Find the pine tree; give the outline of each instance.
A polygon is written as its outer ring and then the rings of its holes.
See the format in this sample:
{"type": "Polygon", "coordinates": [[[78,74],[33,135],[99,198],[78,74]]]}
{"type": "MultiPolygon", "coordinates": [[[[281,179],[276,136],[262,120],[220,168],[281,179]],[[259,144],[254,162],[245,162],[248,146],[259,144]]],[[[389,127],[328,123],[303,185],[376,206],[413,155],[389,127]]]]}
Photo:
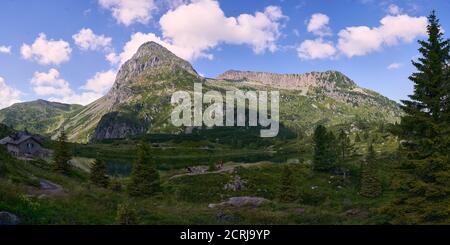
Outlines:
{"type": "Polygon", "coordinates": [[[71,156],[69,147],[67,141],[67,137],[64,131],[65,130],[62,130],[59,136],[54,149],[53,162],[54,166],[54,170],[59,173],[66,174],[69,172],[70,168],[69,161],[71,160],[71,156]]]}
{"type": "Polygon", "coordinates": [[[336,143],[336,139],[334,135],[331,131],[329,133],[323,125],[318,125],[314,133],[314,144],[315,142],[314,153],[313,164],[314,170],[321,171],[330,171],[334,169],[336,162],[337,156],[337,152],[335,147],[336,143]]]}
{"type": "Polygon", "coordinates": [[[119,204],[117,209],[116,218],[116,223],[119,225],[134,225],[138,224],[138,220],[137,216],[136,211],[130,204],[126,203],[122,204],[119,204]]]}
{"type": "Polygon", "coordinates": [[[339,159],[341,163],[345,162],[346,159],[350,156],[353,149],[353,145],[347,133],[342,129],[338,137],[338,147],[337,145],[339,155],[339,159]]]}
{"type": "Polygon", "coordinates": [[[109,178],[107,175],[107,171],[106,164],[103,160],[99,159],[96,159],[92,165],[91,167],[90,178],[91,182],[97,186],[105,188],[108,187],[109,183],[109,178]]]}
{"type": "Polygon", "coordinates": [[[154,165],[153,159],[150,154],[150,150],[148,144],[142,141],[139,146],[138,155],[137,159],[133,167],[130,184],[128,188],[130,195],[135,196],[149,196],[154,194],[160,190],[160,176],[154,165]]]}
{"type": "Polygon", "coordinates": [[[368,148],[368,152],[365,161],[362,165],[361,174],[361,184],[360,195],[370,198],[378,197],[382,191],[382,187],[377,175],[377,167],[376,154],[373,148],[372,142],[370,143],[368,148]]]}
{"type": "Polygon", "coordinates": [[[353,141],[357,142],[361,142],[361,138],[358,132],[355,137],[355,140],[353,141]]]}
{"type": "Polygon", "coordinates": [[[280,190],[279,197],[280,201],[285,202],[291,202],[296,200],[297,196],[295,187],[294,183],[294,179],[292,170],[289,166],[285,166],[283,169],[281,177],[280,190]]]}
{"type": "Polygon", "coordinates": [[[419,42],[421,46],[419,50],[422,56],[418,61],[413,63],[417,71],[410,76],[410,80],[414,82],[414,94],[410,96],[410,100],[404,100],[402,107],[405,113],[396,131],[403,144],[400,148],[401,158],[403,159],[399,173],[402,181],[400,190],[404,194],[384,209],[390,215],[392,223],[414,224],[421,223],[450,223],[450,211],[449,207],[450,199],[450,119],[450,73],[449,69],[450,57],[450,40],[444,40],[438,18],[434,12],[429,16],[428,33],[428,40],[419,42]]]}

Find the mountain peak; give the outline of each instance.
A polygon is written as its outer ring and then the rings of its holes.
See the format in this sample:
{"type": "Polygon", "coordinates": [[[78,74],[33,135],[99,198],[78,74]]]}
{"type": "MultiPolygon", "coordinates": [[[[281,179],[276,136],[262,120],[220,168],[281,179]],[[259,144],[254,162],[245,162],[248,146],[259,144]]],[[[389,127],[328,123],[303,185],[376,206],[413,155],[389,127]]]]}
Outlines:
{"type": "Polygon", "coordinates": [[[357,87],[356,83],[342,73],[338,71],[312,72],[301,74],[284,74],[265,72],[242,71],[234,70],[229,70],[218,76],[217,79],[230,81],[241,82],[249,81],[250,82],[258,82],[269,86],[288,89],[298,89],[303,90],[312,87],[321,87],[330,85],[343,88],[352,88],[357,87]]]}

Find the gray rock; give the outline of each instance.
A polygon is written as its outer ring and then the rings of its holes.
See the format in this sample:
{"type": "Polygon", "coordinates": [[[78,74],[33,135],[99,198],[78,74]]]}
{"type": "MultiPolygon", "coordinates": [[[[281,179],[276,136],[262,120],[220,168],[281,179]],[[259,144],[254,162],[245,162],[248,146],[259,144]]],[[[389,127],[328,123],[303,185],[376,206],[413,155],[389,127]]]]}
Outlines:
{"type": "Polygon", "coordinates": [[[228,206],[235,207],[243,207],[245,206],[258,207],[271,201],[268,201],[270,200],[264,198],[258,197],[251,197],[246,196],[242,197],[233,197],[228,199],[228,201],[216,204],[209,204],[208,206],[209,208],[224,207],[228,206]]]}
{"type": "Polygon", "coordinates": [[[242,180],[240,176],[236,175],[233,180],[229,183],[225,184],[224,189],[224,190],[231,191],[240,191],[244,189],[247,182],[248,181],[242,180]]]}
{"type": "Polygon", "coordinates": [[[19,225],[21,222],[21,220],[14,214],[7,212],[4,211],[0,212],[0,225],[19,225]]]}

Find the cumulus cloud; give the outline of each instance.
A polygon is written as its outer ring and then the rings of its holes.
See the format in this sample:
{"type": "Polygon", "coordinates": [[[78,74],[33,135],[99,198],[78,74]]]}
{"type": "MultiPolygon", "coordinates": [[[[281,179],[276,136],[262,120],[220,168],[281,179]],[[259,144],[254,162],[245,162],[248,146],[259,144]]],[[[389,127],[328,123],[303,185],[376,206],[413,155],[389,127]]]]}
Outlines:
{"type": "MultiPolygon", "coordinates": [[[[119,65],[124,63],[128,60],[132,58],[132,57],[137,51],[141,45],[149,41],[153,41],[163,46],[168,49],[175,54],[180,57],[187,60],[191,60],[194,58],[192,49],[184,47],[177,46],[170,43],[170,40],[164,40],[152,33],[145,34],[145,33],[138,32],[131,35],[130,41],[125,44],[123,51],[119,54],[112,52],[106,56],[107,60],[114,64],[119,64],[119,65]]],[[[205,55],[202,57],[212,58],[212,56],[205,55]]]]}
{"type": "Polygon", "coordinates": [[[44,96],[53,95],[62,96],[66,96],[72,93],[69,84],[66,80],[60,78],[60,74],[58,70],[52,68],[47,72],[35,72],[33,77],[30,82],[32,84],[34,92],[38,95],[44,96]]]}
{"type": "Polygon", "coordinates": [[[366,54],[380,50],[384,46],[393,46],[403,42],[404,43],[410,43],[419,36],[426,36],[427,17],[413,17],[406,15],[402,15],[392,16],[390,15],[385,17],[380,21],[381,25],[377,27],[372,28],[365,26],[349,27],[339,32],[338,49],[348,57],[359,56],[366,55],[366,54]]]}
{"type": "Polygon", "coordinates": [[[22,57],[27,60],[34,60],[43,65],[48,65],[52,64],[57,65],[70,60],[70,55],[72,51],[69,43],[62,40],[55,41],[54,39],[48,40],[45,33],[41,33],[32,45],[24,44],[22,45],[21,50],[22,57]]]}
{"type": "Polygon", "coordinates": [[[398,69],[402,67],[402,64],[400,63],[394,63],[390,64],[387,68],[389,70],[394,70],[398,69]]]}
{"type": "Polygon", "coordinates": [[[69,95],[61,97],[52,97],[48,99],[49,101],[70,104],[88,105],[98,99],[103,95],[98,93],[92,92],[82,92],[84,93],[77,94],[73,93],[69,95]]]}
{"type": "Polygon", "coordinates": [[[328,36],[332,35],[330,27],[328,25],[330,21],[330,19],[328,16],[321,13],[317,13],[312,15],[308,23],[307,30],[312,33],[316,35],[321,37],[328,36]]]}
{"type": "Polygon", "coordinates": [[[10,54],[11,52],[11,48],[13,47],[9,46],[3,46],[5,45],[1,46],[0,47],[0,53],[6,54],[10,54]]]}
{"type": "Polygon", "coordinates": [[[333,43],[324,41],[320,37],[319,39],[313,40],[307,40],[302,43],[297,49],[298,55],[301,59],[307,60],[318,59],[324,59],[333,57],[336,53],[337,52],[335,47],[334,47],[333,43]]]}
{"type": "Polygon", "coordinates": [[[107,37],[103,35],[96,35],[91,29],[87,28],[82,28],[77,34],[73,35],[73,39],[74,39],[76,45],[82,50],[105,50],[110,49],[111,45],[112,39],[111,37],[107,37]]]}
{"type": "Polygon", "coordinates": [[[273,52],[277,50],[276,41],[281,35],[280,30],[282,27],[282,20],[287,18],[282,13],[281,8],[274,6],[269,6],[262,12],[257,12],[253,15],[249,14],[242,14],[237,17],[226,17],[218,2],[213,0],[198,0],[188,4],[181,4],[176,8],[167,12],[160,20],[160,25],[162,33],[162,37],[158,36],[153,33],[134,33],[124,47],[122,52],[119,54],[112,52],[105,57],[113,64],[122,64],[132,57],[133,55],[144,42],[153,41],[165,47],[178,56],[186,60],[193,60],[201,58],[213,59],[213,55],[207,52],[222,43],[240,45],[248,45],[252,47],[254,52],[258,54],[268,51],[273,52]]]}
{"type": "Polygon", "coordinates": [[[242,14],[236,17],[226,17],[218,2],[213,0],[199,0],[187,5],[182,5],[175,9],[168,12],[160,18],[161,29],[164,38],[170,40],[171,44],[182,49],[190,50],[191,54],[187,57],[191,60],[200,57],[210,56],[207,51],[215,47],[221,43],[234,44],[243,44],[250,45],[255,53],[262,53],[268,50],[273,52],[277,49],[276,42],[281,34],[282,20],[288,18],[283,15],[281,8],[276,6],[269,6],[265,8],[264,12],[257,12],[253,14],[242,14]]]}
{"type": "Polygon", "coordinates": [[[157,6],[154,0],[99,0],[100,7],[110,10],[113,16],[119,24],[124,24],[122,25],[128,26],[132,24],[137,23],[147,24],[150,20],[153,12],[157,10],[157,6]]]}
{"type": "Polygon", "coordinates": [[[115,81],[117,71],[113,70],[107,70],[109,71],[99,72],[94,75],[94,77],[90,78],[82,88],[86,90],[101,94],[104,94],[111,88],[115,81]]]}
{"type": "Polygon", "coordinates": [[[69,82],[60,77],[59,71],[55,69],[51,69],[47,72],[36,72],[30,82],[36,94],[42,96],[50,96],[49,100],[64,103],[86,105],[100,98],[110,89],[114,82],[116,74],[116,71],[112,70],[97,73],[80,88],[85,91],[78,93],[71,89],[69,82]]]}
{"type": "Polygon", "coordinates": [[[390,4],[388,7],[388,10],[387,10],[389,14],[394,15],[398,15],[402,13],[402,9],[398,6],[394,4],[390,4]]]}
{"type": "Polygon", "coordinates": [[[21,102],[20,98],[22,94],[19,90],[13,88],[7,85],[4,79],[5,78],[0,77],[0,109],[2,109],[10,106],[13,104],[21,102]]]}

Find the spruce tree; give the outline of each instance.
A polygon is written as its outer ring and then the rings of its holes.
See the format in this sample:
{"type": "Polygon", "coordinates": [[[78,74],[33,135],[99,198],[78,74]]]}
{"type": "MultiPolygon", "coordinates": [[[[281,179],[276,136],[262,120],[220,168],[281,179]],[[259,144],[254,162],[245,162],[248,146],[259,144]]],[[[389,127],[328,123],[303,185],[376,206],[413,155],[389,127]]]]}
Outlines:
{"type": "Polygon", "coordinates": [[[281,202],[291,202],[296,200],[297,196],[297,195],[294,183],[294,179],[292,169],[288,166],[284,166],[281,177],[279,198],[281,202]]]}
{"type": "Polygon", "coordinates": [[[416,61],[412,61],[417,71],[410,76],[410,80],[414,83],[414,94],[410,96],[410,100],[404,100],[402,107],[405,113],[396,131],[402,142],[400,150],[402,162],[399,177],[401,181],[400,190],[403,194],[390,205],[384,209],[390,215],[392,223],[413,224],[422,223],[446,223],[450,222],[450,165],[450,74],[449,70],[450,56],[450,40],[444,40],[438,18],[433,11],[429,18],[429,23],[427,28],[428,40],[419,42],[421,46],[419,50],[422,56],[416,61]]]}
{"type": "Polygon", "coordinates": [[[133,167],[131,176],[131,180],[130,184],[128,188],[130,195],[135,196],[149,196],[154,194],[160,190],[160,176],[154,165],[154,162],[150,154],[150,150],[148,144],[142,141],[139,146],[137,159],[133,167]]]}
{"type": "Polygon", "coordinates": [[[66,174],[69,172],[70,168],[69,162],[71,159],[71,155],[69,147],[67,141],[67,137],[64,131],[65,130],[62,130],[57,140],[55,148],[54,147],[53,160],[54,170],[59,173],[66,174]]]}
{"type": "Polygon", "coordinates": [[[91,182],[96,186],[105,188],[108,187],[109,183],[109,178],[107,175],[107,170],[106,163],[102,160],[98,158],[94,162],[91,167],[90,178],[91,182]]]}
{"type": "Polygon", "coordinates": [[[134,225],[138,224],[138,217],[135,209],[128,203],[118,204],[116,215],[116,223],[119,225],[134,225]]]}
{"type": "Polygon", "coordinates": [[[376,154],[371,143],[370,143],[368,148],[368,152],[365,161],[362,165],[361,174],[361,184],[360,195],[370,198],[378,197],[382,191],[382,187],[377,175],[377,167],[376,154]]]}
{"type": "Polygon", "coordinates": [[[339,159],[341,163],[345,162],[346,159],[350,156],[353,149],[353,145],[347,133],[342,129],[338,137],[338,147],[337,145],[339,155],[339,159]]]}
{"type": "Polygon", "coordinates": [[[355,137],[355,140],[353,141],[357,142],[361,142],[361,138],[358,132],[355,137]]]}
{"type": "Polygon", "coordinates": [[[334,135],[331,131],[329,133],[327,130],[322,124],[316,127],[314,134],[314,153],[313,164],[314,170],[321,171],[332,171],[335,167],[337,156],[337,152],[335,147],[336,143],[336,139],[334,135]]]}

